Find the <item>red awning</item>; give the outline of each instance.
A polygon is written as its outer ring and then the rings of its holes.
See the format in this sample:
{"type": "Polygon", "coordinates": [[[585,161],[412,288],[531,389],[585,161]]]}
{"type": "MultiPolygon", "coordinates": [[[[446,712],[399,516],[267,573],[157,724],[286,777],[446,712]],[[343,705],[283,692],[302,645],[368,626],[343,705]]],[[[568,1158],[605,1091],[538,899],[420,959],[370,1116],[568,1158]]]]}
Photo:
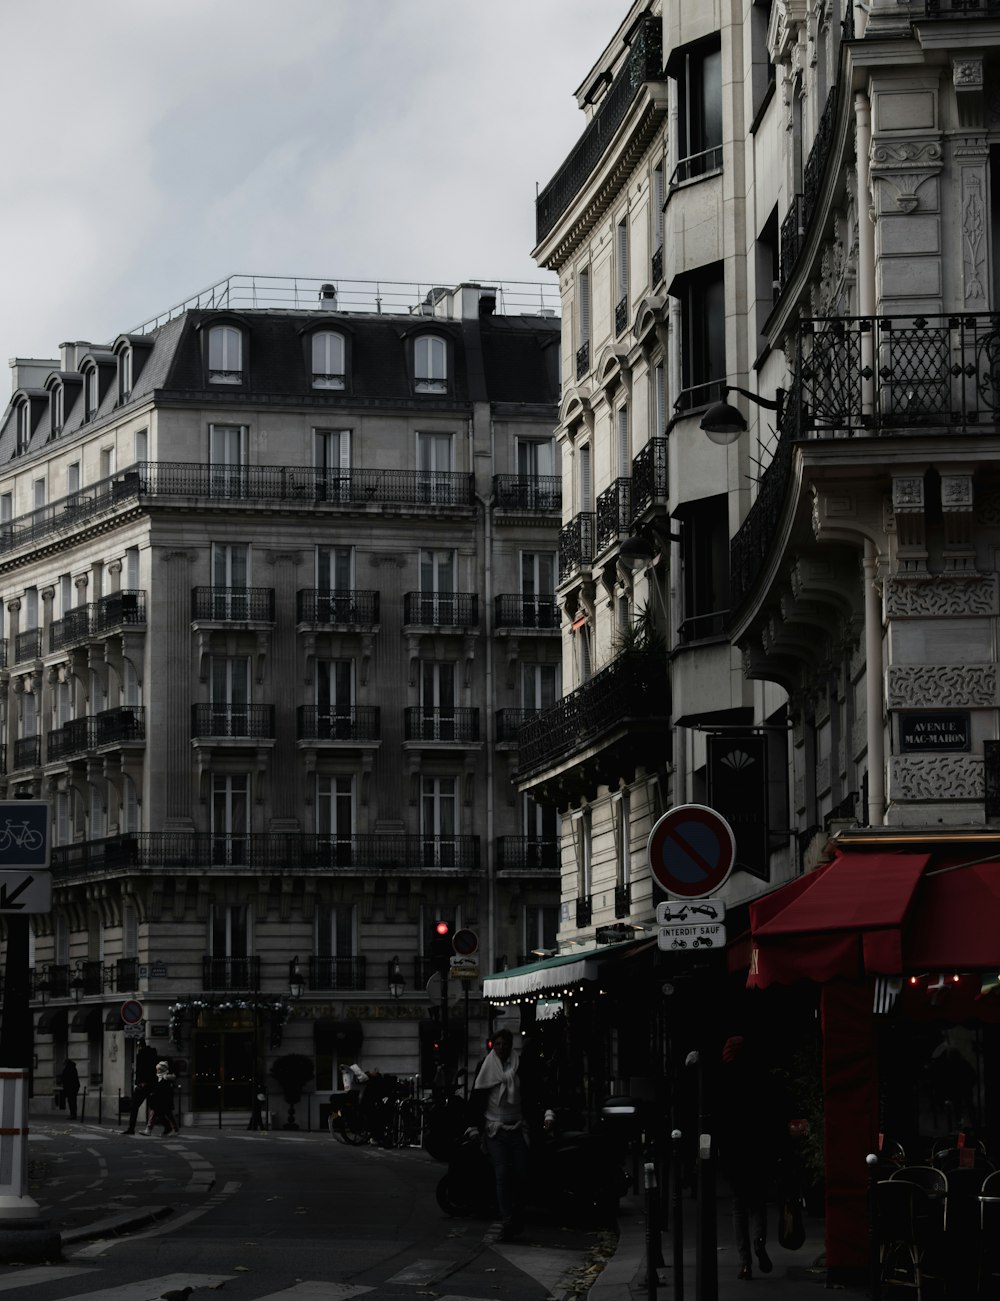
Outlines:
{"type": "Polygon", "coordinates": [[[933,868],[925,873],[918,892],[918,905],[908,926],[905,948],[906,969],[912,972],[1000,970],[1000,862],[990,862],[965,866],[933,868]]]}
{"type": "Polygon", "coordinates": [[[751,928],[754,944],[748,984],[753,987],[805,978],[822,983],[837,978],[855,979],[867,974],[899,974],[903,969],[903,927],[930,855],[926,854],[860,853],[841,852],[828,864],[793,881],[750,905],[751,928]]]}

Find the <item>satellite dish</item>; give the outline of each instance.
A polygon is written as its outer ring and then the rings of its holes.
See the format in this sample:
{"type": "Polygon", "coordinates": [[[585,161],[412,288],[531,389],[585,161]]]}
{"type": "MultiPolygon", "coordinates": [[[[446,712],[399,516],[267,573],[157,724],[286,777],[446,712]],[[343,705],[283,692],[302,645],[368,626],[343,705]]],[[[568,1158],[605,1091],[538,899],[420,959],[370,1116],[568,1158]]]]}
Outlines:
{"type": "MultiPolygon", "coordinates": [[[[442,982],[443,978],[440,973],[434,972],[427,981],[426,990],[431,1005],[439,1005],[442,998],[442,982]]],[[[450,1005],[455,1005],[463,998],[462,981],[447,979],[447,1000],[450,1005]]]]}

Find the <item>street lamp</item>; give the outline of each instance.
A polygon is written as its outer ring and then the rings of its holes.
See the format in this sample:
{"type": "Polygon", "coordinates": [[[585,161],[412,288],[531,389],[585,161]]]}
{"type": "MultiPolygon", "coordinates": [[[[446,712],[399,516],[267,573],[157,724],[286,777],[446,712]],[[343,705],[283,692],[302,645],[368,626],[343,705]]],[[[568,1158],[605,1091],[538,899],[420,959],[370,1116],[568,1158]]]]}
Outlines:
{"type": "Polygon", "coordinates": [[[290,997],[294,1000],[300,999],[306,986],[306,979],[298,964],[299,960],[297,954],[289,963],[289,989],[290,997]]]}
{"type": "MultiPolygon", "coordinates": [[[[705,412],[699,426],[708,436],[710,440],[720,445],[729,445],[735,442],[748,426],[741,412],[723,399],[711,405],[705,412]]],[[[784,389],[777,387],[775,400],[770,400],[740,386],[727,385],[724,389],[724,398],[731,392],[736,392],[763,408],[777,412],[777,424],[781,424],[786,393],[784,389]]]]}
{"type": "Polygon", "coordinates": [[[400,966],[398,955],[395,955],[388,965],[388,989],[392,999],[399,1000],[405,992],[406,981],[400,966]]]}

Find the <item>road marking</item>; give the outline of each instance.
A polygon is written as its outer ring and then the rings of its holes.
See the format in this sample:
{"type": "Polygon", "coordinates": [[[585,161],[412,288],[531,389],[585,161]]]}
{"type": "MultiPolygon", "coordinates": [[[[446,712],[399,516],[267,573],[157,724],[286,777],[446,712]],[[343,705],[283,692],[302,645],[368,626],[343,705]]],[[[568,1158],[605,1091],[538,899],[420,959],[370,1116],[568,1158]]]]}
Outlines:
{"type": "MultiPolygon", "coordinates": [[[[70,1253],[74,1259],[79,1258],[85,1259],[99,1257],[117,1246],[156,1236],[162,1236],[199,1218],[216,1207],[239,1190],[242,1184],[238,1181],[230,1181],[212,1197],[206,1199],[202,1206],[176,1216],[170,1216],[161,1226],[142,1232],[111,1240],[99,1240],[70,1253]]],[[[78,1301],[78,1298],[65,1298],[64,1301],[78,1301]]]]}
{"type": "Polygon", "coordinates": [[[322,1281],[307,1280],[298,1282],[290,1288],[258,1297],[254,1301],[348,1301],[353,1298],[372,1292],[373,1288],[369,1286],[340,1284],[322,1281]]]}
{"type": "Polygon", "coordinates": [[[455,1262],[445,1259],[415,1260],[403,1270],[387,1279],[386,1283],[423,1285],[438,1277],[442,1277],[453,1268],[455,1262]]]}
{"type": "Polygon", "coordinates": [[[233,1280],[237,1275],[178,1273],[150,1278],[111,1288],[105,1287],[99,1290],[64,1297],[61,1301],[149,1301],[151,1295],[160,1296],[167,1290],[188,1287],[193,1289],[206,1288],[233,1280]]]}
{"type": "Polygon", "coordinates": [[[94,1272],[89,1266],[46,1266],[22,1270],[12,1276],[0,1276],[0,1292],[24,1288],[33,1285],[58,1281],[75,1275],[94,1272]]]}

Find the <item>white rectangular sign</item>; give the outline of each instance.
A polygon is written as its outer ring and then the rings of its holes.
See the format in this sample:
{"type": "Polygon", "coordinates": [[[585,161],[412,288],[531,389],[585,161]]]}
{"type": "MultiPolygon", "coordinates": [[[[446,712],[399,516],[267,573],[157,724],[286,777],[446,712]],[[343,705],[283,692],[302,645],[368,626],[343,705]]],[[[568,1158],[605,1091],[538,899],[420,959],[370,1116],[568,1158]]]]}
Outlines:
{"type": "Polygon", "coordinates": [[[724,924],[708,923],[698,923],[693,925],[673,924],[658,927],[658,949],[670,951],[709,949],[724,947],[726,942],[726,928],[724,924]]]}
{"type": "Polygon", "coordinates": [[[37,913],[51,912],[52,888],[52,876],[48,870],[18,869],[0,870],[0,914],[37,913]]]}
{"type": "Polygon", "coordinates": [[[691,900],[672,900],[659,903],[656,909],[656,924],[662,926],[677,923],[691,924],[699,922],[708,923],[716,923],[724,921],[726,914],[726,906],[724,902],[716,899],[695,899],[691,900]]]}

